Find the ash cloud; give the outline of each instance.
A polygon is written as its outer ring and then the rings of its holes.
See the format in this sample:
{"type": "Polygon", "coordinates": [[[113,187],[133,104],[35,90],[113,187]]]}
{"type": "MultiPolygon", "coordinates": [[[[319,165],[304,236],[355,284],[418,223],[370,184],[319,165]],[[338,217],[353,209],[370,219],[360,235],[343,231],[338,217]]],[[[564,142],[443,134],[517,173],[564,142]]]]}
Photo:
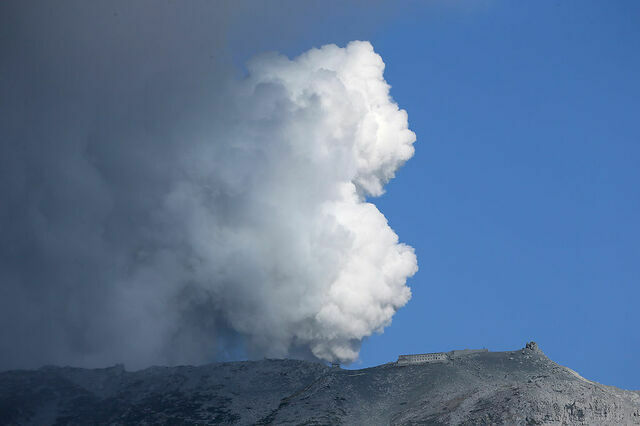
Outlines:
{"type": "Polygon", "coordinates": [[[12,37],[4,40],[3,78],[0,82],[7,113],[2,120],[0,251],[0,368],[35,366],[47,363],[93,366],[122,362],[133,368],[156,364],[197,363],[237,357],[307,357],[348,362],[356,359],[362,338],[383,330],[411,295],[405,281],[418,270],[413,249],[401,243],[377,208],[365,198],[381,195],[385,184],[413,153],[414,134],[408,129],[406,113],[394,104],[383,76],[384,64],[368,42],[353,41],[344,47],[327,45],[291,59],[273,52],[250,59],[245,77],[237,79],[224,43],[229,17],[238,11],[218,6],[200,19],[196,11],[177,14],[169,2],[151,12],[130,8],[119,14],[105,5],[72,9],[89,15],[69,18],[42,8],[9,11],[5,29],[12,37]],[[50,11],[61,20],[53,24],[47,21],[50,11]]]}

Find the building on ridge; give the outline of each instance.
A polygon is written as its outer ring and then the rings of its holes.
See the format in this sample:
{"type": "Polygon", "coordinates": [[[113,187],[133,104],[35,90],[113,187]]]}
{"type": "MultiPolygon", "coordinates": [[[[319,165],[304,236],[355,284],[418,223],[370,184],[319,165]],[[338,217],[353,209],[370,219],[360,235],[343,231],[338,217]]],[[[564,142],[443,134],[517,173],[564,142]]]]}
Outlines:
{"type": "Polygon", "coordinates": [[[446,362],[451,361],[462,356],[478,353],[484,353],[488,352],[488,349],[464,349],[462,350],[454,350],[446,352],[419,354],[399,355],[398,359],[396,363],[398,365],[418,364],[425,363],[446,362]]]}

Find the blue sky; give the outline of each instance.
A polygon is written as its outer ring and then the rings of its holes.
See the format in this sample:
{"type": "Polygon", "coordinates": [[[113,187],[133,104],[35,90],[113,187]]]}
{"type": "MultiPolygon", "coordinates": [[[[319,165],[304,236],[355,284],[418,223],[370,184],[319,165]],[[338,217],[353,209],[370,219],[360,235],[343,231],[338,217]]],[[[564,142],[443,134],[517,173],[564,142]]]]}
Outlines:
{"type": "Polygon", "coordinates": [[[343,45],[350,39],[369,39],[386,64],[385,78],[392,86],[392,97],[408,112],[411,129],[417,133],[416,154],[388,185],[385,196],[373,200],[403,241],[415,247],[421,269],[410,281],[414,297],[384,332],[365,341],[357,368],[393,361],[400,353],[432,352],[468,347],[511,350],[535,339],[549,357],[593,380],[623,388],[640,389],[638,310],[640,299],[640,144],[640,80],[640,2],[491,2],[404,2],[401,7],[382,4],[370,9],[354,8],[343,13],[328,12],[293,39],[287,37],[252,48],[278,50],[290,55],[330,42],[343,45]]]}

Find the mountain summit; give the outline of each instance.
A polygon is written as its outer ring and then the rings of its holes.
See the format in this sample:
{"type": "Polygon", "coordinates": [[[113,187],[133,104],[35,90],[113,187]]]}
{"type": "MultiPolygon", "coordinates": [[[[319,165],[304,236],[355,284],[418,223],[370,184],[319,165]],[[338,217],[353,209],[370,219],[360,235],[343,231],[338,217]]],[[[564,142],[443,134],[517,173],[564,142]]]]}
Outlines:
{"type": "Polygon", "coordinates": [[[306,361],[288,360],[271,360],[219,363],[202,366],[154,367],[129,373],[121,366],[102,369],[46,367],[34,371],[21,370],[0,373],[0,424],[94,424],[98,423],[121,424],[141,423],[222,424],[448,424],[640,424],[640,392],[623,390],[589,381],[570,369],[559,365],[547,358],[535,343],[531,341],[521,350],[502,352],[474,351],[451,351],[442,356],[416,358],[430,361],[391,363],[360,370],[346,370],[306,361]]]}

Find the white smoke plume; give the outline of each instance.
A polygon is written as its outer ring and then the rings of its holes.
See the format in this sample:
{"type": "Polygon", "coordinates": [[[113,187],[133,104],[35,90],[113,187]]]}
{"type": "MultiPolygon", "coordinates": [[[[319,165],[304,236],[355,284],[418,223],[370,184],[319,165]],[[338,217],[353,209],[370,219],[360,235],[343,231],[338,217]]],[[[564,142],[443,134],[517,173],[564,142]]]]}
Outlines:
{"type": "Polygon", "coordinates": [[[362,339],[383,329],[411,296],[405,281],[418,269],[412,248],[400,243],[383,215],[366,198],[381,195],[385,184],[413,153],[414,134],[408,129],[407,116],[390,98],[382,61],[368,42],[353,42],[342,48],[333,45],[311,50],[292,60],[272,52],[249,61],[244,77],[234,77],[232,35],[253,52],[267,35],[264,45],[271,46],[274,39],[295,37],[299,22],[309,22],[310,6],[297,2],[285,2],[292,14],[262,24],[256,17],[275,8],[253,2],[146,2],[109,1],[88,5],[83,1],[65,0],[53,7],[34,7],[27,2],[1,2],[3,69],[0,85],[0,322],[0,369],[28,368],[51,364],[97,367],[121,362],[131,369],[157,364],[190,364],[242,358],[281,357],[350,361],[356,360],[362,339]]]}
{"type": "MultiPolygon", "coordinates": [[[[169,233],[161,246],[170,248],[146,255],[145,266],[137,268],[122,297],[146,301],[145,312],[184,314],[162,306],[174,302],[187,285],[192,296],[214,301],[215,310],[230,328],[244,337],[251,353],[284,358],[295,348],[308,348],[315,357],[326,360],[352,361],[357,358],[361,340],[388,325],[394,313],[410,299],[410,291],[404,282],[418,270],[413,248],[401,243],[376,206],[365,201],[365,195],[382,195],[384,184],[394,176],[394,171],[413,155],[414,133],[408,129],[407,114],[390,99],[388,85],[383,78],[384,64],[368,42],[356,41],[341,49],[333,44],[309,51],[292,60],[276,54],[262,55],[248,63],[249,76],[230,91],[228,120],[216,123],[214,133],[201,132],[196,139],[186,141],[179,159],[185,176],[173,186],[155,220],[169,233]]],[[[147,321],[166,321],[167,331],[180,322],[179,318],[126,318],[143,332],[147,321]]],[[[164,343],[164,335],[148,349],[164,343]]]]}

